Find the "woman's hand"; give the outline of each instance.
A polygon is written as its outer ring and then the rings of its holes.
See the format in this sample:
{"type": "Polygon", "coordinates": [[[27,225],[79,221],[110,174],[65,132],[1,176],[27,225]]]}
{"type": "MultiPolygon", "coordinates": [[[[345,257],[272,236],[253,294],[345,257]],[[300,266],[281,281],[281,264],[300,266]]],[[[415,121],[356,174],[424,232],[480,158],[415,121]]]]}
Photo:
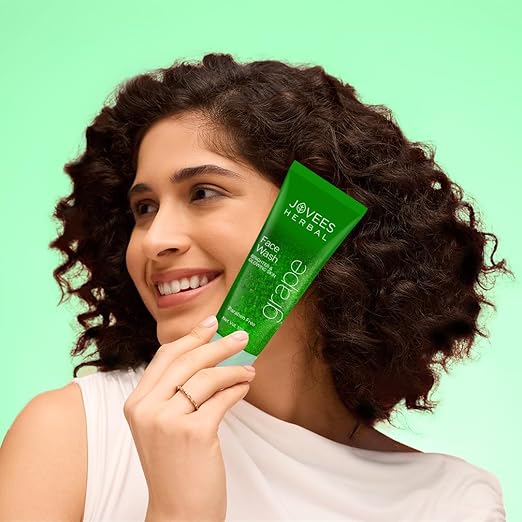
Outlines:
{"type": "Polygon", "coordinates": [[[217,322],[209,327],[198,325],[188,334],[175,341],[161,346],[147,367],[140,381],[124,403],[124,415],[130,427],[148,486],[149,502],[146,520],[159,519],[164,520],[209,521],[216,522],[226,520],[226,482],[224,465],[218,437],[218,427],[226,412],[247,394],[255,374],[242,366],[214,367],[220,362],[243,349],[248,341],[235,339],[232,334],[222,339],[209,343],[216,330],[217,322]],[[199,406],[197,412],[189,399],[180,391],[175,390],[180,384],[199,406]]]}

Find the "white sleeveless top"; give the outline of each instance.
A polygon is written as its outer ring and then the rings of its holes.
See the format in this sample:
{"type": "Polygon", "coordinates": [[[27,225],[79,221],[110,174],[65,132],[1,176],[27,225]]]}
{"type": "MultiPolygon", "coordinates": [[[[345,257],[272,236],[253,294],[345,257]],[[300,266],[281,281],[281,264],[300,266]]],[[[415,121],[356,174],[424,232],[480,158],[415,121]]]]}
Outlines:
{"type": "MultiPolygon", "coordinates": [[[[387,452],[359,449],[335,442],[302,427],[274,417],[243,400],[227,411],[218,431],[225,467],[227,486],[227,521],[313,521],[448,522],[505,522],[505,514],[502,489],[495,475],[458,457],[439,453],[387,452]]],[[[145,369],[143,364],[136,370],[93,373],[72,379],[81,388],[87,423],[88,457],[86,499],[83,521],[143,522],[147,511],[148,489],[134,441],[123,412],[124,402],[138,383],[145,369]]]]}

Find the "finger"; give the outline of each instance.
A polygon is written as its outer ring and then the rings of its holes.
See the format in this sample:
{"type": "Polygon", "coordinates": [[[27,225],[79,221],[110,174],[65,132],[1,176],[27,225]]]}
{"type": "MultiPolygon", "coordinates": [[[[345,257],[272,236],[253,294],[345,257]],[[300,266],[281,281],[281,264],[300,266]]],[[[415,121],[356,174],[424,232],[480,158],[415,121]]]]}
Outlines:
{"type": "Polygon", "coordinates": [[[185,417],[186,421],[194,421],[204,430],[217,430],[227,411],[246,396],[250,389],[250,382],[243,382],[230,387],[218,392],[206,401],[201,404],[198,410],[185,417]]]}
{"type": "MultiPolygon", "coordinates": [[[[195,374],[183,385],[183,389],[187,392],[199,406],[217,393],[225,389],[235,385],[247,382],[251,382],[255,377],[255,372],[249,370],[242,366],[230,366],[224,367],[205,368],[199,371],[195,374]]],[[[188,398],[184,395],[182,391],[177,391],[172,398],[167,401],[176,413],[180,413],[189,414],[194,412],[194,407],[188,398]]]]}
{"type": "Polygon", "coordinates": [[[172,342],[161,345],[152,359],[146,368],[138,384],[131,394],[130,401],[139,400],[146,396],[155,386],[160,380],[167,368],[181,355],[194,349],[202,344],[208,343],[216,331],[218,324],[217,322],[210,326],[204,326],[201,322],[196,326],[186,335],[172,342]]]}
{"type": "Polygon", "coordinates": [[[239,339],[234,336],[235,332],[223,338],[188,351],[178,356],[169,366],[150,390],[147,395],[147,400],[158,401],[167,401],[177,393],[176,386],[183,385],[198,372],[203,369],[215,367],[218,362],[227,358],[243,350],[248,342],[248,336],[244,339],[239,339]]]}

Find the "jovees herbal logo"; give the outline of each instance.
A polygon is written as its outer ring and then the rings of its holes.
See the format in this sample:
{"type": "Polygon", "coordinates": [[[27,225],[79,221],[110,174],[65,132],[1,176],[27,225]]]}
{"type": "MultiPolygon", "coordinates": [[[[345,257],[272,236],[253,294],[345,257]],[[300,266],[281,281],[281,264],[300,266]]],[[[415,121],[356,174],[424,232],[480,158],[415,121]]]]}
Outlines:
{"type": "Polygon", "coordinates": [[[308,231],[317,236],[326,242],[328,237],[319,229],[323,229],[330,234],[334,231],[336,224],[327,219],[304,202],[296,199],[294,203],[288,205],[288,208],[283,211],[283,214],[302,226],[308,231]],[[288,209],[294,209],[294,212],[293,212],[288,209]]]}

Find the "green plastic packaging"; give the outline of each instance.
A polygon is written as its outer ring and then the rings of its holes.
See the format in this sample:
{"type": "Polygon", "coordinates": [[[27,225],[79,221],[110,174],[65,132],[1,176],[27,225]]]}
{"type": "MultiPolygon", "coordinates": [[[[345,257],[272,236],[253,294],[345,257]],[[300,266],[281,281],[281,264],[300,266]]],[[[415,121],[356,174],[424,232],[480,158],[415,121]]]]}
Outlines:
{"type": "Polygon", "coordinates": [[[320,271],[342,242],[366,213],[367,207],[330,183],[299,162],[293,160],[272,208],[241,269],[217,314],[218,329],[211,341],[218,340],[240,329],[248,332],[249,340],[243,351],[221,362],[216,366],[239,365],[251,365],[256,359],[320,271]]]}

